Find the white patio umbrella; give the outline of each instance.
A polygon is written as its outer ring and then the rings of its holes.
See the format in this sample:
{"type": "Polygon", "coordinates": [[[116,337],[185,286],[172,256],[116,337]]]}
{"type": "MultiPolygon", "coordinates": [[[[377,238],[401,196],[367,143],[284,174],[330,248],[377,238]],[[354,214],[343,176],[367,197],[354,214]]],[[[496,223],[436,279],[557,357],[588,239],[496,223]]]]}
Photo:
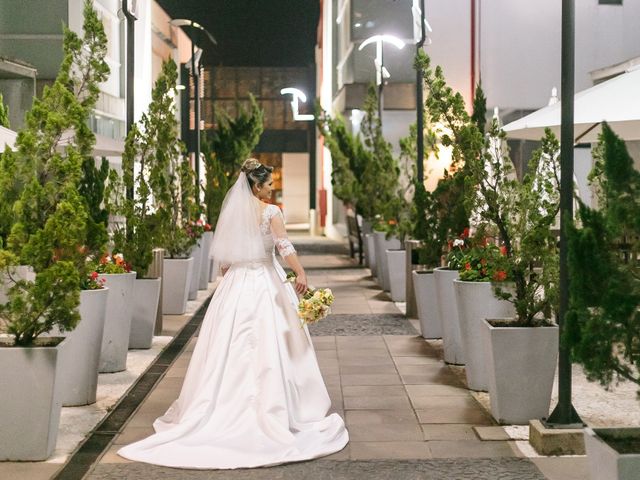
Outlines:
{"type": "MultiPolygon", "coordinates": [[[[595,143],[601,130],[600,126],[603,121],[607,121],[613,130],[625,141],[640,140],[640,67],[632,70],[575,94],[574,108],[575,142],[595,143]]],[[[561,120],[561,101],[536,111],[505,126],[504,130],[509,138],[535,140],[542,139],[546,127],[551,128],[559,137],[561,120]]]]}
{"type": "Polygon", "coordinates": [[[7,128],[0,126],[0,152],[5,151],[5,146],[9,146],[9,148],[13,149],[15,144],[16,136],[17,138],[17,133],[7,128]]]}

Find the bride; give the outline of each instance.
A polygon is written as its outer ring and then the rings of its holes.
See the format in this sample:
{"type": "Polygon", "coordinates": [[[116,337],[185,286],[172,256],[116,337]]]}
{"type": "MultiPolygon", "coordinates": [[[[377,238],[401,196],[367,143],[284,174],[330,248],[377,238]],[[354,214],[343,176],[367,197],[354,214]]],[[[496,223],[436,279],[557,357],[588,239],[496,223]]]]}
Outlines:
{"type": "Polygon", "coordinates": [[[272,190],[271,168],[250,158],[244,164],[236,182],[226,196],[214,235],[212,254],[223,275],[206,313],[179,397],[161,418],[154,422],[155,435],[119,449],[118,454],[131,460],[172,467],[211,469],[228,469],[265,466],[320,457],[340,450],[348,443],[348,433],[341,417],[335,413],[328,415],[330,400],[318,366],[308,329],[301,325],[296,313],[297,298],[295,292],[302,295],[307,287],[306,275],[292,244],[288,239],[280,209],[263,201],[270,198],[272,190]],[[275,258],[275,248],[298,276],[294,287],[285,281],[285,273],[275,258]]]}

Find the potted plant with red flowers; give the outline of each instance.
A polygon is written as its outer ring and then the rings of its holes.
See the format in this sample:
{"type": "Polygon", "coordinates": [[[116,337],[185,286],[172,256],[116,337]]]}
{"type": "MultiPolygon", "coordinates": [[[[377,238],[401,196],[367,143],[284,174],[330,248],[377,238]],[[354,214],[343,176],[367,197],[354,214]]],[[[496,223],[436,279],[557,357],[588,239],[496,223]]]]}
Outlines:
{"type": "Polygon", "coordinates": [[[482,323],[485,318],[509,318],[515,315],[513,304],[496,296],[494,292],[495,285],[503,285],[508,279],[508,268],[505,246],[498,247],[496,239],[481,230],[474,235],[474,245],[462,256],[459,267],[459,278],[453,281],[459,322],[461,339],[466,358],[465,369],[468,388],[473,390],[486,391],[488,387],[486,370],[487,359],[482,340],[482,323]]]}

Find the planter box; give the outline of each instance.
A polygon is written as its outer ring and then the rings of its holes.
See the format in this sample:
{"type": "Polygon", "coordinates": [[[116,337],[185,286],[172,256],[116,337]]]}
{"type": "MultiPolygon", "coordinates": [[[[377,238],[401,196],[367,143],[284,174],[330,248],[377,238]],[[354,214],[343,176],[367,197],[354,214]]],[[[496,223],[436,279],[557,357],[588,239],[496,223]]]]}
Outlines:
{"type": "Polygon", "coordinates": [[[54,347],[0,347],[0,386],[0,461],[41,461],[47,459],[52,453],[56,443],[62,404],[57,383],[58,361],[59,349],[63,346],[63,342],[54,347]]]}
{"type": "Polygon", "coordinates": [[[375,253],[375,243],[374,236],[371,232],[365,235],[365,243],[367,246],[365,250],[365,256],[367,265],[371,271],[372,276],[376,276],[377,269],[377,265],[375,253]]]}
{"type": "Polygon", "coordinates": [[[638,480],[640,476],[640,452],[621,454],[602,438],[627,439],[640,439],[640,428],[629,428],[585,428],[584,433],[586,450],[591,480],[638,480]]]}
{"type": "Polygon", "coordinates": [[[494,295],[492,284],[488,282],[473,282],[454,280],[454,287],[462,344],[465,355],[465,370],[468,388],[478,391],[487,391],[488,383],[486,370],[487,357],[482,340],[483,319],[488,318],[510,318],[515,316],[515,309],[512,303],[498,298],[494,295]]]}
{"type": "Polygon", "coordinates": [[[401,248],[400,240],[395,237],[391,237],[387,241],[385,232],[374,232],[375,253],[376,261],[376,276],[378,284],[384,291],[390,291],[390,281],[386,254],[386,250],[396,250],[401,248]]]}
{"type": "Polygon", "coordinates": [[[164,275],[162,285],[162,289],[163,310],[164,314],[175,314],[182,315],[186,310],[189,288],[189,284],[192,274],[194,259],[192,257],[185,259],[173,259],[165,258],[164,263],[164,275]]]}
{"type": "Polygon", "coordinates": [[[440,320],[437,306],[435,280],[434,272],[430,270],[414,271],[412,273],[418,316],[420,322],[422,337],[430,339],[442,338],[442,323],[440,320]]]}
{"type": "Polygon", "coordinates": [[[457,308],[454,291],[453,281],[458,279],[458,271],[444,268],[436,268],[434,272],[436,288],[436,303],[439,318],[442,324],[442,334],[445,363],[461,365],[465,363],[465,359],[460,330],[457,308]]]}
{"type": "Polygon", "coordinates": [[[58,380],[62,406],[76,406],[92,404],[96,402],[99,362],[104,330],[109,289],[104,288],[95,290],[84,290],[80,292],[80,300],[79,311],[81,319],[75,329],[69,332],[61,333],[56,329],[49,334],[53,336],[66,336],[65,342],[59,346],[58,361],[58,380]]]}
{"type": "Polygon", "coordinates": [[[160,297],[161,285],[161,278],[155,279],[137,279],[134,281],[132,315],[128,349],[147,349],[151,348],[156,320],[156,316],[160,297]]]}
{"type": "Polygon", "coordinates": [[[386,250],[387,265],[389,274],[391,299],[395,302],[406,302],[406,254],[405,250],[386,250]]]}
{"type": "Polygon", "coordinates": [[[105,284],[110,290],[107,301],[104,332],[102,344],[99,368],[99,373],[112,373],[125,370],[131,325],[134,283],[136,272],[120,274],[100,274],[99,277],[105,279],[105,284]]]}
{"type": "Polygon", "coordinates": [[[558,344],[558,326],[540,327],[494,327],[485,319],[483,325],[483,340],[487,356],[487,374],[492,416],[500,423],[509,424],[528,424],[531,419],[545,418],[548,416],[554,377],[557,364],[558,344]]]}
{"type": "MultiPolygon", "coordinates": [[[[35,273],[32,266],[22,265],[18,266],[12,267],[12,277],[16,280],[26,280],[31,282],[35,281],[35,273]]],[[[7,293],[9,289],[13,284],[6,273],[0,273],[0,305],[5,304],[8,300],[7,293]]]]}
{"type": "Polygon", "coordinates": [[[204,233],[201,240],[202,250],[201,268],[199,280],[199,290],[207,290],[210,277],[210,273],[211,263],[209,255],[210,255],[211,244],[213,239],[213,232],[209,231],[204,233]]]}
{"type": "Polygon", "coordinates": [[[199,287],[201,264],[202,266],[202,257],[201,240],[199,240],[197,244],[192,248],[191,252],[191,256],[194,260],[191,272],[191,276],[189,281],[188,300],[196,300],[199,287]]]}

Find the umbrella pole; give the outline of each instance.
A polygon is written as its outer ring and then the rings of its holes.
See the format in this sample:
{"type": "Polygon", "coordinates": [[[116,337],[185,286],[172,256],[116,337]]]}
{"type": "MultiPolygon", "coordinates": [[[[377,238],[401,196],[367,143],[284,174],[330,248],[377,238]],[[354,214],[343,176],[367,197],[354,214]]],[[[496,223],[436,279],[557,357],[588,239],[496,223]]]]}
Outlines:
{"type": "Polygon", "coordinates": [[[565,227],[573,218],[573,180],[574,158],[574,85],[575,63],[575,0],[562,0],[561,93],[561,142],[560,165],[561,175],[560,198],[560,271],[559,277],[560,287],[560,303],[557,319],[560,334],[559,361],[558,403],[546,422],[547,426],[554,428],[580,428],[583,423],[572,404],[572,383],[570,350],[563,345],[562,339],[566,314],[569,307],[569,282],[567,242],[565,227]]]}

